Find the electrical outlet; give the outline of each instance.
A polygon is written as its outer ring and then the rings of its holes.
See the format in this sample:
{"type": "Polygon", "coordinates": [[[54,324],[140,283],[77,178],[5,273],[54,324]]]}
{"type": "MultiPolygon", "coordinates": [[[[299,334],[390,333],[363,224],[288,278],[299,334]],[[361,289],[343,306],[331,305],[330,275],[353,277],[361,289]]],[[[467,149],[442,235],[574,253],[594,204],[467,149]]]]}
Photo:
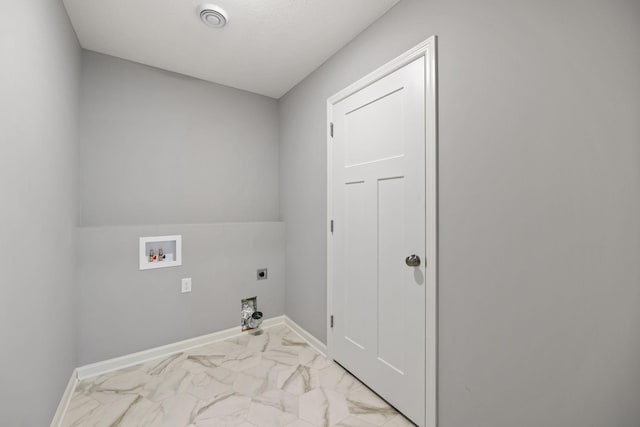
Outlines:
{"type": "Polygon", "coordinates": [[[191,292],[192,288],[192,285],[191,278],[183,278],[181,282],[181,291],[182,293],[186,293],[191,292]]]}
{"type": "Polygon", "coordinates": [[[257,280],[264,280],[268,278],[267,273],[268,273],[267,268],[257,269],[257,280]]]}

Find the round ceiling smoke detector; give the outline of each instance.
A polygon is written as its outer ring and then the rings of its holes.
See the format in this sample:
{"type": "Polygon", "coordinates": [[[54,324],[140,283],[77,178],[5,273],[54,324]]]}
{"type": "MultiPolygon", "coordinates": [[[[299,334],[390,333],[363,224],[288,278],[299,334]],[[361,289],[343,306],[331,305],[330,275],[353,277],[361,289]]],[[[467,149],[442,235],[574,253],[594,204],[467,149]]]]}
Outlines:
{"type": "Polygon", "coordinates": [[[198,7],[198,12],[201,19],[207,26],[214,28],[221,28],[225,26],[228,22],[228,18],[226,12],[221,8],[217,6],[209,4],[204,4],[198,7]]]}

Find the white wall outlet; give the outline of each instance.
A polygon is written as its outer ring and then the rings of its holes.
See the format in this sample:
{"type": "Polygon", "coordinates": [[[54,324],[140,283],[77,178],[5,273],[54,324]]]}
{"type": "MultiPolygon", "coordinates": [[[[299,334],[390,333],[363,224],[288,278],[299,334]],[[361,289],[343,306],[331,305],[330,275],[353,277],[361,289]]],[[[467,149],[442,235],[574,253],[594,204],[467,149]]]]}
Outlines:
{"type": "Polygon", "coordinates": [[[191,278],[183,278],[181,282],[181,292],[184,293],[191,292],[192,288],[191,278]]]}

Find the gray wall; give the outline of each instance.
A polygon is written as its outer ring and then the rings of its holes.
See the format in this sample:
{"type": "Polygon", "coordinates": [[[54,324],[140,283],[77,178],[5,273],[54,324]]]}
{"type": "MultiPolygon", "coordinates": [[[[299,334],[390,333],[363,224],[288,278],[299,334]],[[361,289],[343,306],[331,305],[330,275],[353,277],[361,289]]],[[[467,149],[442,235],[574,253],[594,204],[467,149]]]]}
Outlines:
{"type": "Polygon", "coordinates": [[[100,54],[83,51],[82,90],[80,124],[80,225],[166,224],[278,220],[278,108],[274,99],[207,82],[100,54]]]}
{"type": "Polygon", "coordinates": [[[486,426],[638,427],[640,418],[640,164],[640,1],[567,0],[560,2],[510,1],[404,0],[281,99],[281,212],[286,224],[286,313],[320,339],[325,339],[325,193],[325,104],[326,98],[434,33],[439,36],[439,255],[439,427],[486,426]],[[312,264],[292,262],[300,254],[317,261],[312,264]]]}
{"type": "Polygon", "coordinates": [[[257,295],[259,306],[267,318],[284,314],[284,228],[279,219],[278,168],[278,108],[276,100],[100,54],[83,51],[80,126],[80,226],[78,230],[78,363],[82,365],[213,332],[239,325],[240,299],[257,295]],[[138,237],[166,234],[183,234],[183,267],[138,271],[138,237]],[[193,293],[180,294],[180,278],[193,278],[193,293]],[[269,267],[269,280],[256,282],[256,268],[269,267]]]}
{"type": "Polygon", "coordinates": [[[258,296],[258,308],[269,318],[284,314],[284,225],[278,222],[255,223],[109,227],[84,227],[78,229],[78,364],[82,365],[234,327],[240,327],[240,300],[245,297],[258,296]],[[138,237],[143,236],[182,234],[183,244],[183,266],[140,271],[138,261],[138,237]],[[182,294],[179,288],[183,277],[192,277],[192,292],[182,294]],[[268,267],[268,280],[256,281],[256,268],[268,267]]]}
{"type": "Polygon", "coordinates": [[[80,48],[60,1],[36,0],[25,2],[4,2],[0,19],[0,207],[0,270],[2,274],[0,281],[0,424],[8,426],[43,426],[49,424],[75,365],[73,337],[73,229],[76,217],[76,126],[80,48]]]}

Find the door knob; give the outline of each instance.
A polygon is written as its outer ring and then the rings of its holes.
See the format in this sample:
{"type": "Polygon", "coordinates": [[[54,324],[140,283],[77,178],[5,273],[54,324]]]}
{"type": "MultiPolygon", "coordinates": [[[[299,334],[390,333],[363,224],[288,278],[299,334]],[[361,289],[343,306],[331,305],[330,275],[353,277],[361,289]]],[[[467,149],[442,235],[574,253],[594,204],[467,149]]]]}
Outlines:
{"type": "Polygon", "coordinates": [[[405,259],[405,261],[407,266],[414,267],[420,266],[421,262],[420,257],[417,255],[413,254],[409,256],[405,259]]]}

